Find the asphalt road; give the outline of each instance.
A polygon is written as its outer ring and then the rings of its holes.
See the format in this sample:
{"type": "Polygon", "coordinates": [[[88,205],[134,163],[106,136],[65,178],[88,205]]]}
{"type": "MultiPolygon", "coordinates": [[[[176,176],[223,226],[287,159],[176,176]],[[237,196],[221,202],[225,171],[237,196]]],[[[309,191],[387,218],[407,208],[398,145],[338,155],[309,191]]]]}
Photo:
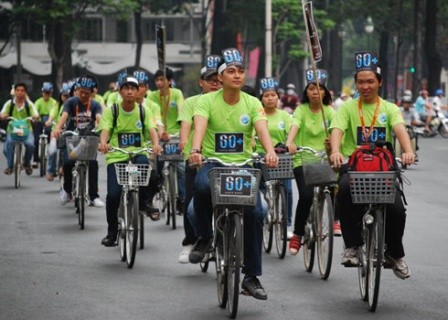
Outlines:
{"type": "MultiPolygon", "coordinates": [[[[207,273],[202,273],[197,265],[182,265],[177,262],[184,230],[180,227],[174,231],[167,227],[162,220],[158,222],[146,221],[146,248],[138,251],[134,268],[130,270],[120,261],[118,248],[105,248],[99,243],[106,233],[105,208],[88,208],[85,231],[79,229],[73,205],[60,206],[58,202],[58,181],[48,182],[34,173],[31,177],[23,176],[21,189],[15,191],[12,177],[3,175],[5,157],[0,158],[0,319],[181,319],[226,319],[228,313],[218,307],[213,264],[207,273]]],[[[263,269],[264,275],[260,278],[268,294],[268,301],[258,301],[250,297],[241,296],[238,319],[360,319],[448,319],[448,278],[445,267],[448,262],[448,232],[447,192],[448,188],[448,140],[437,137],[421,140],[420,163],[405,172],[412,184],[405,189],[409,205],[405,240],[406,258],[412,270],[412,277],[405,281],[397,279],[389,269],[383,272],[379,304],[375,314],[370,313],[359,295],[356,269],[345,269],[339,264],[343,241],[336,239],[332,272],[328,281],[321,281],[315,271],[310,274],[304,271],[301,252],[297,257],[288,256],[280,261],[275,254],[263,255],[263,269]]],[[[105,198],[105,167],[103,159],[100,155],[100,195],[105,198]]]]}

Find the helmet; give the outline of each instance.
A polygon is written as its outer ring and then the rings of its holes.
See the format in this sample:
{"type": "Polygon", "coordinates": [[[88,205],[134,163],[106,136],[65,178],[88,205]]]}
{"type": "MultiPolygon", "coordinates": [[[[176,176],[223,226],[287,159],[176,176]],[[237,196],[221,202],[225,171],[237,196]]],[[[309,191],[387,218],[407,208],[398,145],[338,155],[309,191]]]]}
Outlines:
{"type": "Polygon", "coordinates": [[[135,77],[137,79],[139,84],[147,84],[149,80],[149,77],[147,73],[143,70],[137,70],[133,72],[133,77],[135,77]]]}
{"type": "Polygon", "coordinates": [[[77,88],[81,88],[88,89],[92,91],[97,87],[97,82],[95,78],[93,76],[89,75],[85,75],[81,77],[80,77],[76,80],[75,87],[77,88]]]}
{"type": "Polygon", "coordinates": [[[437,89],[435,92],[435,96],[444,95],[444,91],[441,89],[437,89]]]}
{"type": "Polygon", "coordinates": [[[50,82],[44,82],[42,88],[41,92],[52,92],[53,90],[53,84],[50,82]]]}

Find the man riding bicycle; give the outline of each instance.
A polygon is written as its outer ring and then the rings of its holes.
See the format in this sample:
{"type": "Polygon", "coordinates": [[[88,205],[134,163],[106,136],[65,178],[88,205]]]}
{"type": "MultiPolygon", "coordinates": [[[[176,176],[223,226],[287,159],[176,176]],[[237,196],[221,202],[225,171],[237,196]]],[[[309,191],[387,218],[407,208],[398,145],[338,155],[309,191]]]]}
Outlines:
{"type": "MultiPolygon", "coordinates": [[[[223,62],[218,69],[218,78],[222,83],[223,89],[201,96],[194,111],[194,124],[195,128],[189,162],[193,165],[202,165],[202,157],[215,157],[227,163],[241,163],[251,157],[252,149],[250,144],[254,127],[266,153],[266,162],[269,167],[275,167],[278,163],[278,158],[273,148],[267,127],[267,122],[263,108],[259,100],[241,91],[246,77],[243,59],[238,50],[233,48],[223,50],[223,62]],[[229,134],[238,137],[238,146],[228,149],[215,142],[226,138],[229,134]]],[[[243,289],[257,299],[266,300],[268,296],[256,276],[262,275],[261,261],[263,222],[263,214],[259,195],[256,208],[245,210],[244,219],[244,266],[242,271],[245,275],[242,285],[243,289]]],[[[189,263],[198,263],[202,261],[206,253],[211,251],[213,234],[212,227],[212,207],[210,186],[208,175],[210,169],[219,164],[209,163],[199,170],[195,179],[194,196],[199,201],[194,201],[194,208],[196,216],[199,237],[189,255],[189,263]]]]}
{"type": "MultiPolygon", "coordinates": [[[[110,147],[116,147],[134,149],[138,149],[144,147],[146,142],[151,139],[154,153],[159,154],[161,150],[159,143],[154,117],[148,108],[144,107],[136,102],[137,100],[139,84],[136,78],[129,76],[123,76],[119,85],[119,92],[122,98],[117,110],[118,114],[114,121],[113,107],[106,108],[99,125],[99,130],[101,130],[99,150],[106,154],[107,172],[107,186],[106,211],[108,226],[108,232],[106,236],[102,241],[102,244],[107,247],[115,246],[117,238],[118,226],[118,220],[117,213],[119,208],[122,188],[118,183],[114,163],[127,162],[128,156],[122,153],[108,153],[110,147]],[[142,108],[145,115],[142,124],[141,117],[142,108]]],[[[145,205],[150,203],[150,185],[140,187],[139,198],[140,209],[145,209],[145,205]]],[[[143,153],[135,156],[135,164],[149,164],[148,154],[143,153]]]]}
{"type": "MultiPolygon", "coordinates": [[[[380,140],[392,142],[392,131],[396,135],[403,149],[402,160],[404,164],[409,165],[413,163],[415,158],[402,116],[397,106],[380,98],[378,93],[382,82],[381,70],[378,65],[378,59],[375,54],[367,52],[360,52],[355,54],[356,60],[356,72],[354,78],[356,87],[360,95],[359,98],[345,102],[337,111],[331,125],[331,152],[330,159],[334,166],[340,169],[339,186],[336,198],[336,209],[339,213],[343,237],[346,247],[342,259],[342,264],[348,266],[353,265],[357,266],[359,262],[356,248],[363,244],[360,229],[362,216],[361,212],[362,206],[353,204],[351,196],[347,171],[349,165],[343,164],[344,159],[350,156],[358,146],[380,140]]],[[[395,203],[391,205],[386,205],[387,219],[385,234],[385,241],[387,246],[386,255],[387,261],[392,265],[395,275],[403,280],[410,276],[410,271],[404,259],[405,255],[402,240],[405,227],[406,216],[405,209],[400,192],[397,192],[395,203]]]]}

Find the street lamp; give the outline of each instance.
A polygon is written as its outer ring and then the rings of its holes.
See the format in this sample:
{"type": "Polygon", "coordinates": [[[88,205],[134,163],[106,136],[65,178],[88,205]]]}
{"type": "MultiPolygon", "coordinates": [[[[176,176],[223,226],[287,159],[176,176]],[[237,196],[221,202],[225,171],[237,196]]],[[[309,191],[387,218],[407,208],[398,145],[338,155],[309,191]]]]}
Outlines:
{"type": "Polygon", "coordinates": [[[370,51],[371,47],[371,34],[374,30],[374,27],[372,19],[369,15],[366,20],[366,25],[365,23],[364,29],[368,36],[368,48],[370,51]]]}

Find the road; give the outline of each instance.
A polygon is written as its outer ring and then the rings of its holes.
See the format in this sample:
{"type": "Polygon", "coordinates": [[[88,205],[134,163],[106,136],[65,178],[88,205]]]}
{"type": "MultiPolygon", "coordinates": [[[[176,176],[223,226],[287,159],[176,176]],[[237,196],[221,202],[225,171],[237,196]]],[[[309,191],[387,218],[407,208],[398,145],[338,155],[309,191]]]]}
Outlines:
{"type": "MultiPolygon", "coordinates": [[[[105,208],[87,208],[86,230],[79,230],[72,203],[61,207],[58,202],[58,181],[48,182],[34,173],[32,177],[23,176],[20,190],[14,190],[12,176],[0,175],[0,319],[151,319],[227,319],[227,312],[218,307],[213,264],[205,275],[196,265],[181,265],[177,261],[184,229],[171,230],[162,222],[146,221],[146,248],[138,251],[135,266],[130,271],[119,259],[118,248],[106,248],[99,244],[106,233],[105,208]]],[[[408,169],[405,174],[413,184],[404,188],[409,203],[405,240],[406,258],[412,270],[412,277],[405,281],[397,279],[389,269],[383,272],[379,304],[375,314],[369,313],[358,292],[356,269],[345,269],[339,264],[343,241],[336,239],[333,269],[328,281],[321,281],[315,271],[310,274],[304,271],[301,252],[297,257],[288,256],[282,261],[273,254],[263,256],[263,269],[264,275],[260,278],[268,294],[268,301],[257,301],[251,297],[241,296],[238,319],[345,319],[447,319],[448,278],[445,267],[448,262],[448,252],[446,248],[448,220],[447,204],[448,140],[437,138],[421,139],[420,164],[408,169]]],[[[105,161],[100,155],[100,195],[105,198],[105,161]]],[[[3,156],[0,161],[1,173],[5,168],[5,160],[3,156]]]]}

